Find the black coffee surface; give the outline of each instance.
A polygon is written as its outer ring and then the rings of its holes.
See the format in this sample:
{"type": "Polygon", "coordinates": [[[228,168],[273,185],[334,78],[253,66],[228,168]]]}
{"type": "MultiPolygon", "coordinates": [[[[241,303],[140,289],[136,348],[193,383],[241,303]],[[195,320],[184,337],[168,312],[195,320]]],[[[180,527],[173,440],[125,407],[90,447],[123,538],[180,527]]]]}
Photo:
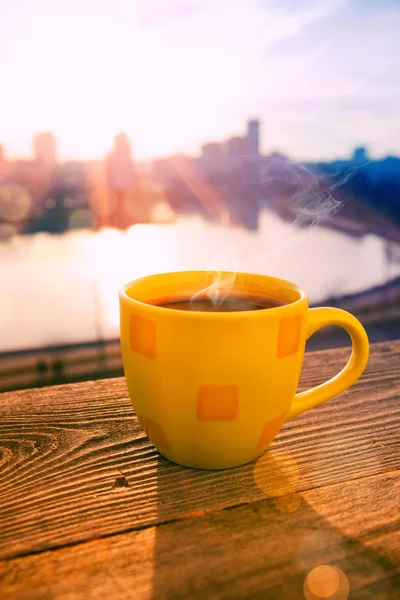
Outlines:
{"type": "Polygon", "coordinates": [[[242,295],[238,296],[232,294],[222,301],[213,301],[208,298],[197,298],[193,300],[176,298],[157,303],[157,305],[165,308],[195,312],[195,311],[210,312],[228,312],[249,311],[269,309],[285,305],[285,302],[265,297],[255,297],[242,295]]]}

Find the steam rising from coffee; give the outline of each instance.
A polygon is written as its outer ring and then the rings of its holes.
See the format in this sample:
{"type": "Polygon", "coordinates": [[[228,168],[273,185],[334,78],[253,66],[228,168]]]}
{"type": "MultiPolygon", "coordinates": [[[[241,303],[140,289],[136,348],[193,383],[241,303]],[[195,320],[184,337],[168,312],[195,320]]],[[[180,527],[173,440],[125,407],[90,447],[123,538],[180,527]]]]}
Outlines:
{"type": "Polygon", "coordinates": [[[345,204],[345,197],[334,192],[353,177],[358,169],[353,167],[329,175],[316,172],[300,163],[294,162],[280,155],[274,155],[270,157],[245,156],[233,162],[233,172],[246,184],[249,194],[255,192],[261,208],[277,213],[287,225],[272,231],[261,240],[252,240],[233,244],[214,257],[208,267],[209,274],[213,279],[211,284],[193,296],[192,301],[205,296],[209,298],[215,306],[220,306],[230,293],[238,271],[251,270],[247,265],[250,260],[252,265],[261,259],[263,264],[300,242],[319,224],[337,214],[345,204]]]}

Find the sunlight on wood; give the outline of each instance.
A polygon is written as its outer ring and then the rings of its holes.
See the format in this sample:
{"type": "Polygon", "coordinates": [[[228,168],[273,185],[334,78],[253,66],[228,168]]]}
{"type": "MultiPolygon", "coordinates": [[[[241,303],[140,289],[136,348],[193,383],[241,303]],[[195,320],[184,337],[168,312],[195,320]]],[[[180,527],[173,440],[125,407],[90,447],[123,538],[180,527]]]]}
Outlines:
{"type": "Polygon", "coordinates": [[[306,600],[317,600],[321,599],[332,600],[347,600],[350,591],[350,587],[348,579],[344,573],[339,569],[335,567],[324,565],[313,568],[307,576],[304,585],[304,593],[306,600]]]}
{"type": "Polygon", "coordinates": [[[301,496],[297,493],[297,489],[299,481],[299,470],[295,459],[289,454],[274,450],[267,450],[266,453],[257,460],[254,467],[254,480],[259,489],[265,493],[268,497],[273,499],[276,508],[281,512],[293,512],[298,509],[301,503],[301,496]]]}

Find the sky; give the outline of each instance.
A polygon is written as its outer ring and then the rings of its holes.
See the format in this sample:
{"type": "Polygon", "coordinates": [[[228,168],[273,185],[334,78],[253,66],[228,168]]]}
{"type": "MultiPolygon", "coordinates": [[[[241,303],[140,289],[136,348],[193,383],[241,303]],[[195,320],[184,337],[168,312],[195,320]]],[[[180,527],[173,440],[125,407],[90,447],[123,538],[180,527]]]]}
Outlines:
{"type": "Polygon", "coordinates": [[[56,134],[60,159],[96,159],[104,156],[111,147],[114,134],[125,130],[131,138],[134,155],[140,159],[183,152],[196,153],[204,142],[222,139],[245,132],[247,118],[258,117],[262,122],[262,151],[280,151],[297,160],[315,160],[349,156],[357,145],[366,145],[374,157],[400,152],[400,0],[135,0],[1,0],[0,7],[0,141],[9,157],[30,157],[34,132],[50,130],[56,134]]]}

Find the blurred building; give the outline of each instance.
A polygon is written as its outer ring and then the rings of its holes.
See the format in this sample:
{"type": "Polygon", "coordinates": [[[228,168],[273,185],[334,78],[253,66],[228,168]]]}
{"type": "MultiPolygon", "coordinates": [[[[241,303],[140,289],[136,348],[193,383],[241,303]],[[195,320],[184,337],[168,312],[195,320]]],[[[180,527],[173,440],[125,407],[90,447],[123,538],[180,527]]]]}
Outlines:
{"type": "Polygon", "coordinates": [[[363,165],[369,162],[369,157],[366,148],[362,147],[359,147],[354,150],[352,158],[352,162],[358,165],[363,165]]]}
{"type": "Polygon", "coordinates": [[[56,164],[57,160],[56,153],[56,140],[54,135],[50,132],[41,132],[36,135],[34,139],[34,158],[36,162],[45,167],[52,167],[56,164]]]}
{"type": "Polygon", "coordinates": [[[4,165],[5,165],[7,161],[6,160],[4,149],[2,145],[0,145],[0,168],[4,165]]]}
{"type": "Polygon", "coordinates": [[[247,142],[247,147],[248,153],[253,154],[259,154],[260,150],[259,148],[260,144],[260,121],[256,119],[248,120],[247,134],[246,138],[247,142]]]}
{"type": "Polygon", "coordinates": [[[226,144],[228,157],[231,158],[237,158],[242,156],[247,153],[247,146],[245,138],[239,136],[235,136],[227,140],[226,144]]]}
{"type": "Polygon", "coordinates": [[[134,163],[131,154],[131,148],[128,136],[124,133],[119,133],[114,139],[114,148],[107,158],[107,164],[108,182],[111,188],[117,192],[123,192],[127,190],[133,181],[135,172],[134,169],[134,163]]]}
{"type": "Polygon", "coordinates": [[[226,149],[223,143],[210,142],[202,146],[201,152],[200,163],[202,170],[209,175],[214,176],[222,175],[226,160],[226,149]]]}
{"type": "Polygon", "coordinates": [[[106,164],[107,182],[111,193],[110,197],[110,201],[113,205],[113,209],[109,216],[109,224],[124,229],[132,224],[131,207],[127,204],[132,202],[132,197],[128,197],[127,193],[135,182],[135,166],[131,154],[131,148],[128,136],[124,133],[120,133],[114,139],[114,147],[112,151],[108,156],[106,160],[106,164]]]}
{"type": "Polygon", "coordinates": [[[171,183],[176,177],[176,173],[169,160],[167,159],[154,159],[152,162],[152,170],[151,172],[152,176],[155,180],[163,185],[167,185],[171,183]]]}
{"type": "Polygon", "coordinates": [[[218,161],[224,158],[225,154],[224,147],[223,143],[211,142],[202,146],[202,157],[204,160],[209,162],[214,161],[218,161]]]}
{"type": "Polygon", "coordinates": [[[8,170],[8,161],[6,158],[3,147],[4,146],[0,145],[0,182],[5,178],[8,170]]]}

